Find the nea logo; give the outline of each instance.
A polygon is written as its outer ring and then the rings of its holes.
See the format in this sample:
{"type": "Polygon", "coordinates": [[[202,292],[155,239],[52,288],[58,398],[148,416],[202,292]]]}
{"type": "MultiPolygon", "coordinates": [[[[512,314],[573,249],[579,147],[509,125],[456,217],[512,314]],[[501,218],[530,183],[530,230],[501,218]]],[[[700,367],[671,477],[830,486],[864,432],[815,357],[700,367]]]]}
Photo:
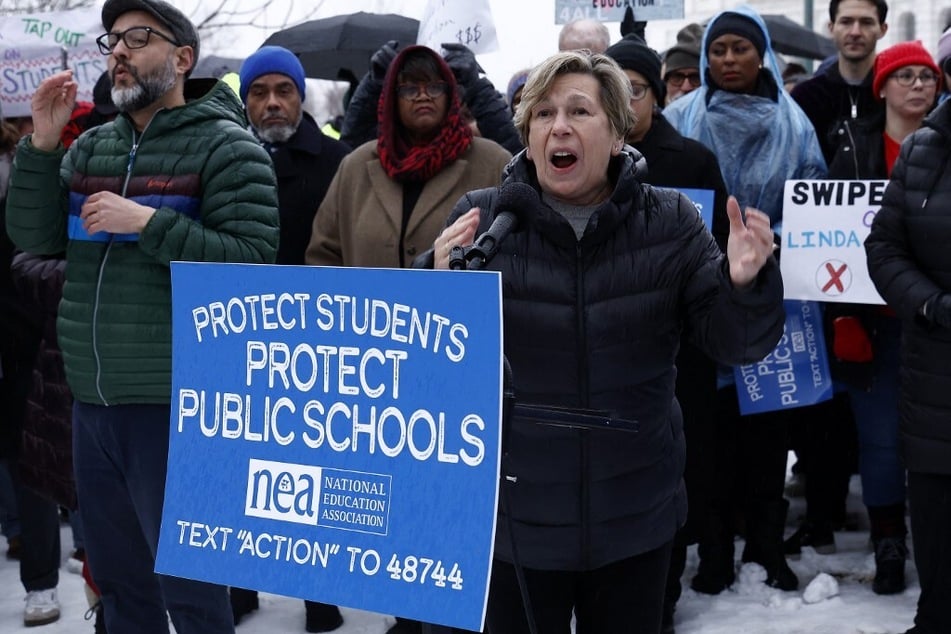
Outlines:
{"type": "Polygon", "coordinates": [[[249,466],[245,514],[250,516],[311,525],[317,525],[317,504],[319,497],[321,467],[250,459],[249,466]]]}

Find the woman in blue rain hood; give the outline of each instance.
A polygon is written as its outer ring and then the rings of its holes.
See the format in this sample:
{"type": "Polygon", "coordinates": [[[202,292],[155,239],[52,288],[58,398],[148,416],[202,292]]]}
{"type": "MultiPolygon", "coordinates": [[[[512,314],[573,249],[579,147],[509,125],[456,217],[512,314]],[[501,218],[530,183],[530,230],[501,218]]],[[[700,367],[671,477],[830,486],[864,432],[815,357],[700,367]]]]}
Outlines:
{"type": "MultiPolygon", "coordinates": [[[[728,192],[737,198],[741,207],[754,207],[769,215],[774,234],[780,235],[785,182],[789,179],[820,179],[826,175],[826,166],[812,123],[783,89],[779,67],[763,20],[751,7],[746,5],[718,14],[709,23],[703,37],[700,62],[701,87],[669,104],[663,114],[682,135],[700,141],[716,154],[728,192]]],[[[745,519],[746,546],[742,561],[753,561],[765,567],[767,585],[789,591],[797,589],[799,581],[784,559],[783,538],[788,503],[783,498],[789,421],[810,408],[740,416],[732,368],[722,367],[715,412],[719,439],[712,449],[717,475],[709,510],[700,529],[700,564],[690,586],[696,591],[715,595],[731,585],[735,579],[732,517],[741,512],[745,519]]]]}
{"type": "Polygon", "coordinates": [[[807,117],[782,88],[781,72],[763,19],[747,4],[733,10],[720,13],[710,22],[704,34],[700,62],[703,83],[700,88],[671,103],[664,110],[665,117],[683,135],[700,141],[717,155],[729,193],[737,197],[741,207],[751,206],[768,213],[776,233],[780,231],[784,185],[786,179],[811,179],[825,177],[826,167],[813,127],[807,117]]]}

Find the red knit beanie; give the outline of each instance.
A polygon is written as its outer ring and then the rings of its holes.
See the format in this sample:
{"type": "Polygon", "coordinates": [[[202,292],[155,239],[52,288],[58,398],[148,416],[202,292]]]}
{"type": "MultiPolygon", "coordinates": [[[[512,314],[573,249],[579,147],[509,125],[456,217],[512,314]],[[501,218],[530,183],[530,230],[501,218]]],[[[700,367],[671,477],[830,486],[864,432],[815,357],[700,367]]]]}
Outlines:
{"type": "Polygon", "coordinates": [[[878,53],[874,66],[874,75],[872,88],[875,98],[880,98],[882,86],[891,74],[904,67],[915,65],[926,66],[935,72],[938,77],[938,90],[941,86],[941,71],[930,54],[924,47],[920,41],[910,41],[896,44],[878,53]]]}

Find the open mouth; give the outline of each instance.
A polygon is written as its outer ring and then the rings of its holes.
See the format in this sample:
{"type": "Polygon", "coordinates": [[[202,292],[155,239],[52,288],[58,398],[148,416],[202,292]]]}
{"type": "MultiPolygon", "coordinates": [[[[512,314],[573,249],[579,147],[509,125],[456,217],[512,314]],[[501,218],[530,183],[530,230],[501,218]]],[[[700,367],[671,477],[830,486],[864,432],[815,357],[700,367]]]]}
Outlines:
{"type": "Polygon", "coordinates": [[[555,152],[551,157],[550,161],[554,167],[561,169],[569,167],[578,161],[577,157],[573,154],[569,152],[555,152]]]}

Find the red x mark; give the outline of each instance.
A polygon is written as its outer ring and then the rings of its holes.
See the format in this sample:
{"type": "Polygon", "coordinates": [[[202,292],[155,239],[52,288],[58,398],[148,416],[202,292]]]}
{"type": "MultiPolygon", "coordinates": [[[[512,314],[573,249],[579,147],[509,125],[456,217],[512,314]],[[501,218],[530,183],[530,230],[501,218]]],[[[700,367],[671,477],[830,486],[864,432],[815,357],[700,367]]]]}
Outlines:
{"type": "Polygon", "coordinates": [[[843,293],[845,289],[841,279],[841,277],[847,268],[847,264],[842,264],[840,268],[836,269],[831,262],[826,262],[825,267],[830,276],[830,280],[821,288],[822,292],[828,292],[834,285],[839,293],[843,293]]]}

